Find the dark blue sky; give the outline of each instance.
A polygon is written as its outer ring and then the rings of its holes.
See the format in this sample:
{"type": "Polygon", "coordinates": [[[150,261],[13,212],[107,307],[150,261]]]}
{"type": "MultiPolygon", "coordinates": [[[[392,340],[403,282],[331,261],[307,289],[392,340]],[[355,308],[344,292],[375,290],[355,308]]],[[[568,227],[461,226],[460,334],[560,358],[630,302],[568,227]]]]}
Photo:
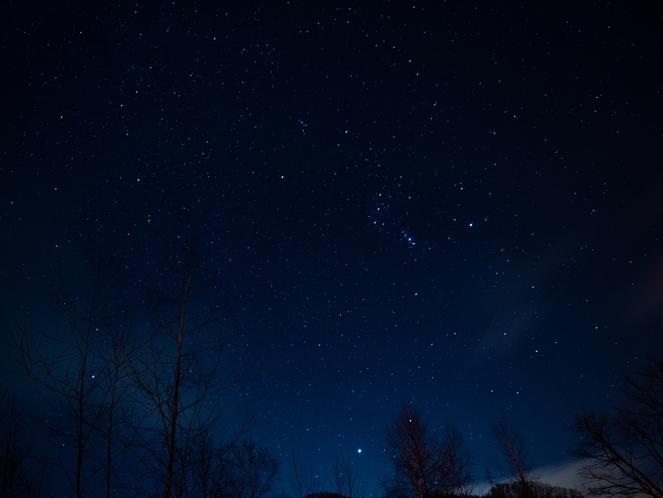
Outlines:
{"type": "Polygon", "coordinates": [[[491,451],[486,430],[497,416],[507,416],[528,440],[536,466],[565,462],[573,437],[563,428],[581,409],[604,410],[617,400],[621,373],[633,371],[648,354],[663,351],[663,222],[661,14],[629,2],[523,2],[361,2],[361,7],[276,1],[244,8],[175,2],[146,6],[133,3],[82,5],[9,3],[2,6],[2,162],[0,166],[0,279],[4,330],[11,331],[17,321],[49,326],[44,314],[56,264],[83,281],[87,262],[102,248],[115,254],[116,265],[138,276],[163,272],[184,238],[200,246],[206,272],[216,272],[232,306],[233,355],[261,374],[230,396],[232,409],[260,404],[266,409],[266,444],[283,457],[295,449],[322,473],[337,454],[355,457],[371,487],[386,469],[384,430],[403,403],[413,403],[437,429],[453,419],[478,455],[476,473],[483,477],[483,455],[491,451]]]}

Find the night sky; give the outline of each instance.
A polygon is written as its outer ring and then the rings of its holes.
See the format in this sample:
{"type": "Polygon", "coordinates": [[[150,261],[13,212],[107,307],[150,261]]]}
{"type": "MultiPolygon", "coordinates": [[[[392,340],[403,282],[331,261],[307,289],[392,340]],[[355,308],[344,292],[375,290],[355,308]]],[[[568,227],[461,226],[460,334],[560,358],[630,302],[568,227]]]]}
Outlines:
{"type": "Polygon", "coordinates": [[[48,299],[58,265],[75,283],[87,279],[89,264],[99,253],[114,254],[115,267],[138,278],[165,272],[185,243],[196,244],[204,273],[215,276],[230,305],[228,359],[252,367],[252,380],[228,394],[229,412],[260,405],[265,411],[264,444],[283,458],[295,450],[324,477],[333,458],[347,455],[358,463],[371,490],[388,470],[383,431],[404,404],[412,403],[436,430],[454,420],[477,456],[476,477],[484,478],[484,456],[492,451],[488,429],[498,415],[508,418],[526,438],[536,467],[565,464],[574,437],[563,425],[584,409],[603,411],[618,401],[622,373],[635,371],[650,354],[663,351],[663,158],[661,14],[639,2],[424,2],[368,1],[322,7],[317,2],[271,1],[262,5],[243,2],[137,4],[133,2],[65,3],[4,2],[0,8],[2,132],[0,174],[0,281],[4,338],[21,323],[49,328],[48,299]]]}

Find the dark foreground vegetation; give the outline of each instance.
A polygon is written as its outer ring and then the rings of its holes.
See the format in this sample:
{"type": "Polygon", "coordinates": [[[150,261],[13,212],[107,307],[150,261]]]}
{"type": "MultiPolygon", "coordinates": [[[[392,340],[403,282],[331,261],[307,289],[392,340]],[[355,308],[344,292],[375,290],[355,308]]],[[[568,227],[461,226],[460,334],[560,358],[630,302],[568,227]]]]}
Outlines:
{"type": "MultiPolygon", "coordinates": [[[[243,382],[251,382],[252,373],[226,350],[223,297],[215,295],[213,282],[207,282],[192,250],[187,248],[168,271],[146,285],[109,278],[109,266],[96,266],[92,285],[83,293],[73,293],[60,277],[53,304],[63,321],[46,330],[23,326],[15,338],[16,365],[4,367],[7,380],[0,399],[0,497],[112,497],[127,496],[254,498],[277,496],[292,498],[364,498],[375,494],[390,498],[475,497],[476,458],[465,449],[462,433],[450,423],[441,437],[435,436],[417,411],[407,405],[385,431],[385,458],[391,462],[392,472],[382,480],[380,490],[366,490],[359,469],[350,460],[338,459],[328,471],[328,490],[321,490],[308,466],[294,453],[288,461],[281,461],[253,437],[261,419],[257,412],[230,416],[223,412],[224,393],[243,382]],[[32,416],[33,409],[15,386],[35,388],[46,405],[32,416]]],[[[581,414],[569,427],[579,435],[574,454],[582,463],[583,492],[592,495],[623,496],[639,495],[663,498],[663,360],[652,360],[637,377],[626,377],[623,403],[610,414],[581,414]]],[[[488,458],[489,498],[582,498],[581,491],[554,487],[538,481],[527,453],[527,446],[516,429],[500,418],[491,429],[498,453],[488,458]]]]}

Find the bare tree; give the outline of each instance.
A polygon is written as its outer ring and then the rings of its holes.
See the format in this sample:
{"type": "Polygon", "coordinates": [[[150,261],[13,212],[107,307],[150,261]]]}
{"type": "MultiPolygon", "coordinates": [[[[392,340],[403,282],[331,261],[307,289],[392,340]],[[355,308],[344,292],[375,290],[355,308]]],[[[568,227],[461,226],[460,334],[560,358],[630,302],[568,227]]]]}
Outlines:
{"type": "Polygon", "coordinates": [[[657,498],[663,498],[663,357],[649,362],[636,378],[625,377],[625,403],[617,407],[613,415],[598,415],[587,413],[580,415],[570,427],[581,437],[572,453],[584,463],[579,472],[585,483],[587,492],[592,495],[623,496],[645,495],[657,498]]]}
{"type": "Polygon", "coordinates": [[[349,458],[341,457],[337,457],[332,464],[331,474],[330,479],[337,495],[344,496],[351,498],[364,498],[366,494],[362,475],[355,464],[349,458]]]}
{"type": "Polygon", "coordinates": [[[109,498],[115,489],[129,487],[130,478],[126,468],[131,465],[129,448],[133,445],[135,439],[130,429],[135,423],[135,411],[130,402],[129,393],[133,386],[131,382],[129,369],[130,361],[137,350],[136,339],[131,322],[131,312],[125,307],[117,319],[107,325],[108,332],[101,357],[106,374],[100,387],[103,391],[104,413],[99,425],[100,436],[103,440],[103,451],[98,456],[104,475],[105,496],[109,498]]]}
{"type": "Polygon", "coordinates": [[[446,427],[443,442],[444,457],[447,463],[447,485],[450,491],[449,494],[461,496],[469,496],[473,494],[475,484],[472,471],[472,454],[464,450],[464,438],[454,423],[449,423],[446,427]]]}
{"type": "Polygon", "coordinates": [[[178,480],[178,484],[181,488],[181,496],[200,498],[262,498],[273,491],[279,474],[279,461],[265,448],[261,448],[255,440],[250,438],[244,438],[232,441],[232,446],[226,446],[223,441],[220,445],[214,443],[211,437],[205,437],[197,447],[192,449],[191,456],[196,463],[188,468],[189,478],[178,480]]]}
{"type": "Polygon", "coordinates": [[[290,491],[294,498],[305,498],[311,495],[317,495],[320,491],[320,481],[306,464],[301,461],[301,457],[297,453],[293,452],[290,458],[290,470],[289,479],[290,491]]]}
{"type": "MultiPolygon", "coordinates": [[[[533,484],[532,491],[534,498],[584,498],[581,492],[575,489],[564,488],[552,486],[548,484],[538,482],[533,484]]],[[[488,498],[522,498],[522,487],[517,483],[498,483],[493,486],[485,496],[488,498]]]]}
{"type": "Polygon", "coordinates": [[[470,460],[462,451],[462,439],[453,426],[447,429],[446,441],[432,435],[428,430],[427,425],[415,410],[405,407],[401,412],[395,424],[387,429],[386,435],[387,447],[391,457],[394,471],[392,478],[385,480],[383,486],[388,495],[397,498],[415,497],[426,498],[444,495],[458,495],[471,484],[470,460]]]}
{"type": "Polygon", "coordinates": [[[230,488],[231,478],[231,468],[226,461],[226,448],[221,445],[216,445],[213,440],[211,434],[207,434],[201,438],[195,452],[196,465],[192,467],[189,473],[192,479],[192,484],[187,490],[186,496],[201,498],[222,498],[230,495],[226,491],[230,488]]]}
{"type": "Polygon", "coordinates": [[[395,425],[387,429],[387,445],[393,459],[394,471],[394,477],[386,488],[388,494],[398,497],[405,497],[414,495],[420,498],[432,497],[441,491],[436,487],[440,480],[439,474],[443,473],[444,463],[441,448],[437,440],[428,433],[427,425],[415,410],[407,408],[403,408],[395,425]]]}
{"type": "Polygon", "coordinates": [[[491,426],[491,434],[498,448],[499,457],[493,457],[489,458],[489,462],[496,471],[511,484],[515,484],[520,489],[522,498],[533,498],[532,488],[536,479],[532,473],[532,466],[527,448],[523,439],[518,431],[504,419],[500,418],[491,426]]]}
{"type": "Polygon", "coordinates": [[[40,450],[44,460],[65,473],[77,498],[83,496],[87,489],[97,485],[100,468],[97,456],[102,443],[98,432],[106,407],[105,391],[101,387],[107,379],[108,370],[97,354],[105,338],[105,317],[108,307],[108,299],[104,292],[107,281],[105,275],[108,265],[97,265],[94,271],[94,281],[86,303],[81,305],[77,296],[70,293],[59,272],[57,290],[55,298],[55,308],[65,319],[67,325],[64,330],[44,331],[24,328],[17,344],[20,353],[19,362],[25,375],[45,391],[45,398],[49,403],[51,413],[44,423],[48,443],[53,448],[40,450]]]}
{"type": "Polygon", "coordinates": [[[222,392],[237,383],[235,373],[227,371],[221,355],[225,339],[221,334],[218,320],[221,307],[213,303],[195,303],[193,299],[199,289],[194,285],[195,277],[194,251],[186,247],[186,258],[177,265],[171,282],[160,282],[158,287],[148,292],[145,302],[154,329],[144,340],[146,347],[131,360],[131,377],[140,394],[135,400],[143,411],[141,415],[142,423],[137,432],[137,446],[151,465],[145,470],[144,477],[156,480],[156,494],[161,494],[166,498],[183,495],[188,472],[200,463],[196,449],[207,433],[217,430],[220,416],[220,400],[222,392]]]}
{"type": "Polygon", "coordinates": [[[30,473],[28,465],[28,452],[26,439],[22,438],[27,428],[23,419],[24,412],[18,399],[15,391],[10,394],[9,388],[0,395],[0,403],[4,407],[0,412],[0,497],[24,497],[31,496],[33,491],[33,477],[30,473]]]}
{"type": "Polygon", "coordinates": [[[278,475],[279,469],[279,461],[271,455],[267,449],[258,447],[256,441],[251,439],[243,439],[232,450],[232,459],[234,470],[234,486],[233,498],[262,498],[274,489],[278,475]]]}

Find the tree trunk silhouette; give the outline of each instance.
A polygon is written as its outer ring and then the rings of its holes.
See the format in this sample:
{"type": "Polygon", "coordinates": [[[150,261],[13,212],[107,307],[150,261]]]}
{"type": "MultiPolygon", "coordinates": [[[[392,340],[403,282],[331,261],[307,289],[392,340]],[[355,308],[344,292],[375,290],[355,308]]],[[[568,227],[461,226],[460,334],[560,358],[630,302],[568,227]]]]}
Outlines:
{"type": "Polygon", "coordinates": [[[345,496],[348,498],[364,498],[366,494],[362,476],[357,467],[350,459],[342,457],[334,460],[332,467],[330,479],[333,487],[339,496],[345,496]]]}
{"type": "Polygon", "coordinates": [[[191,299],[201,290],[194,286],[196,264],[193,249],[186,248],[186,258],[179,264],[182,268],[168,280],[161,281],[146,293],[145,301],[154,329],[148,337],[146,346],[130,361],[131,377],[139,392],[134,402],[142,409],[142,424],[137,430],[137,447],[152,466],[145,469],[145,477],[156,480],[161,490],[155,493],[167,498],[179,495],[186,486],[188,470],[202,462],[197,461],[196,449],[209,433],[220,428],[220,394],[237,383],[235,372],[229,371],[221,360],[224,338],[219,332],[221,325],[218,320],[221,307],[213,303],[195,302],[191,299]]]}
{"type": "Polygon", "coordinates": [[[53,417],[45,422],[46,436],[50,443],[71,456],[72,460],[55,456],[49,451],[42,451],[42,459],[65,472],[72,485],[74,496],[78,498],[84,495],[85,489],[93,484],[100,469],[95,456],[102,444],[99,433],[100,422],[105,415],[105,398],[99,399],[93,395],[107,379],[108,372],[100,358],[100,353],[107,330],[106,315],[108,302],[104,292],[107,281],[105,275],[108,265],[97,265],[94,271],[94,280],[87,307],[80,307],[78,298],[69,291],[59,271],[55,308],[67,322],[66,330],[62,331],[55,327],[53,332],[23,328],[21,336],[17,343],[20,354],[19,363],[25,375],[44,391],[49,402],[53,417]]]}
{"type": "Polygon", "coordinates": [[[472,480],[469,455],[462,452],[462,439],[459,433],[451,423],[448,427],[445,439],[440,439],[432,435],[416,410],[405,407],[401,411],[395,424],[387,428],[386,437],[387,447],[391,454],[394,472],[392,478],[383,481],[383,486],[389,497],[402,498],[415,496],[419,498],[429,498],[442,495],[458,495],[471,487],[472,480]]]}
{"type": "Polygon", "coordinates": [[[511,483],[516,483],[521,490],[523,498],[533,498],[532,487],[535,479],[532,473],[532,465],[529,460],[529,454],[525,445],[524,441],[518,431],[504,419],[500,418],[491,426],[491,434],[493,439],[498,446],[499,458],[488,458],[491,465],[506,479],[511,483]]]}

